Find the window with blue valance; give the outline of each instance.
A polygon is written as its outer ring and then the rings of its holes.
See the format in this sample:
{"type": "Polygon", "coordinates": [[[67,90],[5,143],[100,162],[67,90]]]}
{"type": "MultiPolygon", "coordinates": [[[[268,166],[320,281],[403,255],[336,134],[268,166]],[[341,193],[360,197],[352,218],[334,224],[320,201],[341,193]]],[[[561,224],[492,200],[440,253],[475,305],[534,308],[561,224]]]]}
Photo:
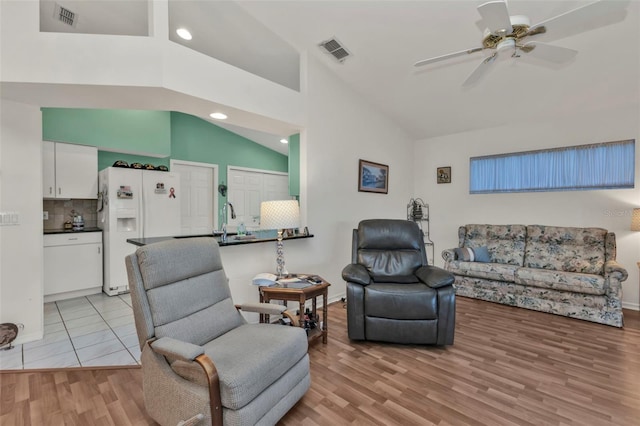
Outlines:
{"type": "Polygon", "coordinates": [[[567,147],[505,154],[474,157],[470,158],[470,194],[517,192],[563,191],[606,189],[633,188],[635,175],[635,140],[620,141],[567,147]]]}

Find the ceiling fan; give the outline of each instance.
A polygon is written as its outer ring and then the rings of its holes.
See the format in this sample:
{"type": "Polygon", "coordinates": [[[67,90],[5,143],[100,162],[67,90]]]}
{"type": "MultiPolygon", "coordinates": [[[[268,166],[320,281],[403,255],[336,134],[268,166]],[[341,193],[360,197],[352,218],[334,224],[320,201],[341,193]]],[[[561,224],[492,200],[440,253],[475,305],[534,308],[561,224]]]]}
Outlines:
{"type": "Polygon", "coordinates": [[[498,0],[481,4],[477,9],[485,27],[481,46],[418,61],[413,66],[420,67],[464,55],[486,51],[490,52],[463,82],[463,86],[471,86],[479,81],[486,73],[499,56],[508,55],[518,59],[522,54],[559,64],[570,61],[579,52],[575,50],[541,42],[555,40],[621,21],[626,15],[626,10],[629,0],[617,1],[597,1],[561,14],[531,26],[528,16],[521,15],[510,16],[506,0],[498,0]]]}

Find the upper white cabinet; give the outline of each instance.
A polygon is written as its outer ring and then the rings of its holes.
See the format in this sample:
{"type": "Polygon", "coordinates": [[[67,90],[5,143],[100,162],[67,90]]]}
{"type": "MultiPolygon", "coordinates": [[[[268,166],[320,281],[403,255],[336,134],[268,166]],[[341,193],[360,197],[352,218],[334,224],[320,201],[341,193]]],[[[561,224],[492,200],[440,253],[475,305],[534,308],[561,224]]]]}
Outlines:
{"type": "Polygon", "coordinates": [[[43,141],[43,198],[86,199],[92,199],[97,197],[98,188],[97,177],[97,148],[89,146],[43,141]]]}

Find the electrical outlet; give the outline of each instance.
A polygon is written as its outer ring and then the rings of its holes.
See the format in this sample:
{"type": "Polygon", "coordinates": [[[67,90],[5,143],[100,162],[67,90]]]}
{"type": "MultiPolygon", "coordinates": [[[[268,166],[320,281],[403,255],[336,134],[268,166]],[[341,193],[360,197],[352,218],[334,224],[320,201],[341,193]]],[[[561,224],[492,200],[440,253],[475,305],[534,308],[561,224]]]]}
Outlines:
{"type": "Polygon", "coordinates": [[[48,211],[43,211],[43,220],[48,220],[49,218],[49,216],[48,211]]]}

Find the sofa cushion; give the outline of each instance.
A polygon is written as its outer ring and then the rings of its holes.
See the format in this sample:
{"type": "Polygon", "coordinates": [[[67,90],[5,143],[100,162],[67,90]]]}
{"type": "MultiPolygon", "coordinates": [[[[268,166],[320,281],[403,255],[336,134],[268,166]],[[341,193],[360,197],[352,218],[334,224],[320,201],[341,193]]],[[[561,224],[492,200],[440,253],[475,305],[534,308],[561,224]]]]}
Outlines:
{"type": "Polygon", "coordinates": [[[496,263],[488,263],[466,262],[456,260],[448,263],[448,271],[456,275],[460,275],[478,278],[490,279],[500,281],[511,282],[515,282],[515,270],[519,268],[519,266],[496,263]]]}
{"type": "Polygon", "coordinates": [[[524,266],[531,268],[602,275],[605,258],[605,243],[607,230],[599,228],[587,228],[559,227],[536,225],[528,225],[527,230],[527,239],[524,266]]]}
{"type": "Polygon", "coordinates": [[[461,296],[480,299],[509,305],[525,307],[526,308],[565,315],[569,311],[582,308],[602,310],[607,306],[606,296],[564,291],[512,283],[507,283],[477,278],[463,277],[456,277],[456,296],[461,296]]]}
{"type": "Polygon", "coordinates": [[[484,246],[488,248],[492,262],[497,263],[522,266],[524,261],[526,230],[526,225],[498,225],[476,224],[469,224],[464,227],[464,235],[461,235],[459,246],[464,247],[476,248],[484,246]]]}
{"type": "Polygon", "coordinates": [[[595,295],[603,295],[605,292],[605,281],[603,277],[599,275],[557,271],[523,267],[519,268],[515,271],[515,282],[518,284],[543,288],[595,295]]]}

